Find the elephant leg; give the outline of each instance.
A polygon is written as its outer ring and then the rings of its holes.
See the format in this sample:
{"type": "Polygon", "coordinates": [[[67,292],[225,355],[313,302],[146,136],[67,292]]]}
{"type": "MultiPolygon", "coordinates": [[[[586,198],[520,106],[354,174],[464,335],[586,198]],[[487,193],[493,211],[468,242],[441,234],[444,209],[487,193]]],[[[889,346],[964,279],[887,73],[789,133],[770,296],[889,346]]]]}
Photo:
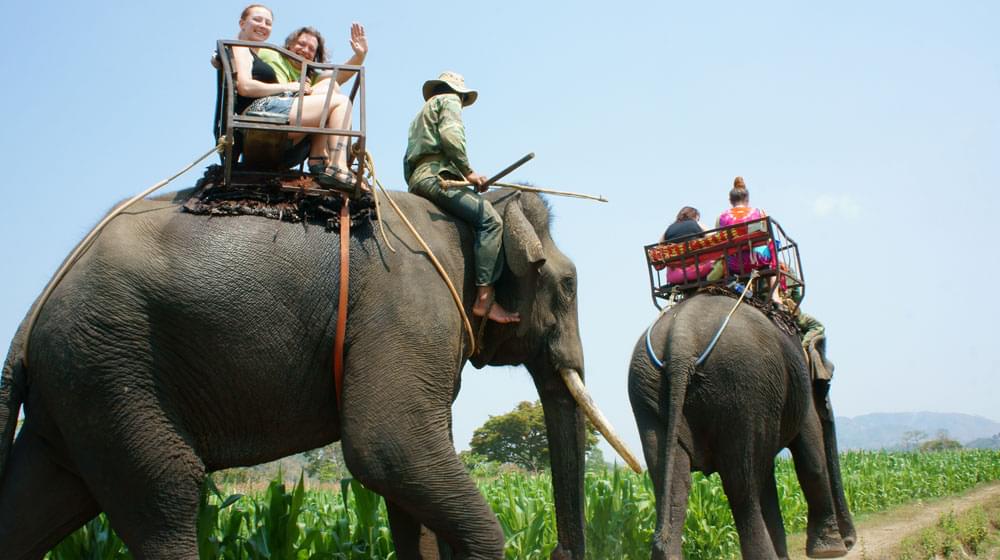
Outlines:
{"type": "Polygon", "coordinates": [[[651,560],[681,560],[682,535],[691,483],[690,459],[686,452],[674,442],[671,450],[667,448],[665,423],[651,411],[637,412],[636,418],[648,471],[654,487],[657,515],[657,520],[653,538],[651,560]],[[668,450],[674,454],[674,462],[673,473],[669,495],[666,488],[666,466],[668,450]]]}
{"type": "MultiPolygon", "coordinates": [[[[430,529],[451,546],[456,558],[493,560],[504,557],[504,536],[495,516],[458,458],[449,436],[450,392],[446,392],[441,402],[427,402],[415,397],[415,387],[399,385],[408,375],[386,369],[375,376],[356,375],[345,378],[342,443],[345,461],[352,474],[367,487],[380,494],[393,504],[394,508],[430,529]]],[[[402,548],[416,546],[415,531],[406,522],[402,542],[396,545],[401,558],[415,558],[419,552],[402,548]]]]}
{"type": "Polygon", "coordinates": [[[818,416],[813,414],[806,414],[801,432],[791,443],[789,447],[792,454],[797,476],[808,506],[807,546],[806,555],[813,558],[832,558],[846,555],[847,549],[841,536],[835,512],[830,482],[826,466],[826,456],[821,428],[818,416]]]}
{"type": "Polygon", "coordinates": [[[112,527],[125,543],[136,560],[195,560],[199,558],[196,526],[201,490],[205,475],[205,467],[180,432],[170,426],[163,418],[157,419],[147,416],[140,430],[118,441],[117,446],[81,470],[82,476],[107,514],[112,527]]]}
{"type": "Polygon", "coordinates": [[[743,450],[734,454],[733,461],[723,461],[719,469],[722,484],[728,499],[736,527],[739,535],[742,557],[748,559],[773,560],[777,558],[764,517],[760,501],[762,478],[761,473],[760,460],[752,450],[743,450]]]}
{"type": "Polygon", "coordinates": [[[856,542],[856,530],[848,506],[842,481],[833,411],[829,396],[829,381],[816,381],[814,398],[822,429],[826,460],[839,530],[846,546],[850,550],[856,542]]]}
{"type": "Polygon", "coordinates": [[[763,473],[763,479],[761,487],[760,502],[763,515],[774,549],[778,557],[783,560],[788,560],[786,535],[783,522],[774,474],[773,460],[769,473],[763,473]]]}
{"type": "Polygon", "coordinates": [[[451,556],[446,544],[440,541],[434,533],[422,525],[405,511],[397,506],[390,500],[386,500],[390,529],[392,533],[398,560],[450,560],[451,556]]]}
{"type": "Polygon", "coordinates": [[[52,448],[26,426],[19,434],[12,448],[0,488],[0,550],[5,558],[13,560],[39,560],[53,547],[100,512],[100,508],[81,479],[75,474],[59,465],[53,458],[52,448]]]}
{"type": "MultiPolygon", "coordinates": [[[[494,560],[504,556],[503,536],[496,518],[452,449],[450,454],[412,449],[405,461],[392,460],[385,445],[399,449],[400,441],[393,441],[394,435],[387,434],[378,438],[378,444],[369,439],[364,446],[344,433],[344,454],[348,467],[358,480],[394,503],[396,508],[412,518],[414,527],[418,521],[433,531],[453,548],[456,558],[494,560]]],[[[419,533],[406,523],[402,542],[397,542],[397,553],[400,558],[419,558],[419,551],[403,547],[418,547],[419,533]]]]}

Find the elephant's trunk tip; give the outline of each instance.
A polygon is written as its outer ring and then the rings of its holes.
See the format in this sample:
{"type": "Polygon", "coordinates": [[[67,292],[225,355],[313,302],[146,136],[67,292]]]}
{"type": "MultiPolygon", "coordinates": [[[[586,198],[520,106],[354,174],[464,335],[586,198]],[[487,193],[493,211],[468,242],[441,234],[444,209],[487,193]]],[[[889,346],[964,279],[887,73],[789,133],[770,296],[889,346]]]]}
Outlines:
{"type": "Polygon", "coordinates": [[[587,417],[619,455],[634,472],[641,474],[642,468],[637,458],[633,455],[624,442],[617,434],[607,419],[596,405],[586,388],[578,372],[572,369],[561,369],[560,373],[567,387],[574,399],[584,412],[587,417]]]}

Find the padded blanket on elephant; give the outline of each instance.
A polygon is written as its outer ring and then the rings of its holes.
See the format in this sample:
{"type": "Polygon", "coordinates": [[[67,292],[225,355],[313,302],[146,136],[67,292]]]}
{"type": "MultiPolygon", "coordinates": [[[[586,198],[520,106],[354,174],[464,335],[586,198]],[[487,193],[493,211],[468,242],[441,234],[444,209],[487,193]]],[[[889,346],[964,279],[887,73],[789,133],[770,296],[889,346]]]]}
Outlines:
{"type": "MultiPolygon", "coordinates": [[[[794,316],[788,311],[783,308],[777,308],[768,300],[764,300],[748,297],[743,299],[743,303],[751,305],[755,307],[763,313],[782,331],[797,338],[799,337],[799,330],[794,316]]],[[[709,285],[697,290],[697,293],[704,293],[714,295],[725,295],[733,298],[734,300],[739,298],[740,294],[733,290],[721,285],[709,285]]]]}
{"type": "MultiPolygon", "coordinates": [[[[240,215],[251,215],[296,223],[301,222],[323,223],[327,229],[339,228],[339,213],[342,203],[342,196],[337,191],[323,191],[313,188],[289,188],[289,182],[284,182],[277,177],[265,177],[257,184],[236,184],[232,186],[223,186],[221,166],[211,165],[198,182],[195,190],[183,206],[185,212],[217,216],[240,215]]],[[[370,192],[350,201],[351,229],[376,219],[374,200],[370,192]]]]}

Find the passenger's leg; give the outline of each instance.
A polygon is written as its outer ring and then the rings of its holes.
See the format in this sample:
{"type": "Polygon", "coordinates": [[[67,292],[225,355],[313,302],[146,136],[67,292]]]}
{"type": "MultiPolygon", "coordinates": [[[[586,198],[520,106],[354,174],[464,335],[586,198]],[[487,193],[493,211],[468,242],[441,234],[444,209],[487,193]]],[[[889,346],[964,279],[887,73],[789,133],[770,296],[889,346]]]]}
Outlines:
{"type": "MultiPolygon", "coordinates": [[[[347,98],[341,94],[334,94],[334,97],[338,97],[342,98],[340,103],[331,106],[329,118],[327,122],[327,128],[332,128],[344,130],[350,129],[351,123],[351,104],[347,98]]],[[[347,157],[347,151],[348,137],[344,136],[333,136],[326,136],[332,165],[343,170],[348,170],[347,157]]]]}
{"type": "MultiPolygon", "coordinates": [[[[293,101],[289,115],[289,122],[294,126],[301,126],[318,127],[324,114],[325,95],[314,95],[298,98],[293,101]],[[298,120],[299,104],[303,107],[301,121],[298,120]]],[[[349,100],[341,94],[335,94],[331,96],[330,105],[327,111],[327,117],[326,127],[331,128],[337,126],[333,123],[343,123],[343,115],[345,111],[349,116],[349,100]],[[338,114],[341,120],[335,120],[338,114]]],[[[310,158],[326,158],[330,157],[328,142],[321,142],[314,139],[310,153],[310,158]]],[[[305,135],[298,133],[293,133],[288,136],[295,142],[301,140],[305,135]]]]}

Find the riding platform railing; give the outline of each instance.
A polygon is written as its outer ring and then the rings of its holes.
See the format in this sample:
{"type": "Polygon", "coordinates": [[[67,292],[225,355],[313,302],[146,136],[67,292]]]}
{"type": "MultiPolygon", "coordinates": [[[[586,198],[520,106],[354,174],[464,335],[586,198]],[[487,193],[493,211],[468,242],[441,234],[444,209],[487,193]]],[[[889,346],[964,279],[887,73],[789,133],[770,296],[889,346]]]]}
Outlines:
{"type": "Polygon", "coordinates": [[[705,231],[669,242],[661,241],[644,247],[649,272],[652,300],[658,309],[683,296],[704,287],[714,285],[728,286],[735,282],[746,285],[755,270],[761,285],[767,287],[768,291],[779,290],[796,296],[799,301],[805,294],[805,283],[797,243],[787,236],[780,224],[771,217],[705,231]]]}
{"type": "Polygon", "coordinates": [[[284,152],[288,145],[287,134],[294,133],[347,137],[348,167],[357,166],[356,174],[359,179],[364,176],[366,139],[365,82],[365,66],[322,63],[310,61],[286,49],[268,43],[236,40],[218,40],[217,45],[219,75],[214,132],[216,140],[225,136],[225,147],[220,157],[224,173],[224,186],[234,186],[234,174],[240,184],[252,185],[275,179],[283,183],[291,182],[289,189],[304,190],[302,166],[306,153],[301,153],[296,161],[289,161],[284,152]],[[302,102],[288,116],[267,114],[239,114],[235,112],[236,98],[236,78],[232,54],[233,47],[241,47],[273,50],[295,63],[300,70],[298,97],[302,99],[311,71],[328,73],[334,82],[341,71],[356,75],[349,97],[352,112],[355,107],[359,110],[358,128],[330,128],[326,124],[335,87],[327,87],[321,120],[318,126],[301,126],[303,109],[302,102]],[[289,170],[296,166],[300,167],[298,173],[289,170]]]}

